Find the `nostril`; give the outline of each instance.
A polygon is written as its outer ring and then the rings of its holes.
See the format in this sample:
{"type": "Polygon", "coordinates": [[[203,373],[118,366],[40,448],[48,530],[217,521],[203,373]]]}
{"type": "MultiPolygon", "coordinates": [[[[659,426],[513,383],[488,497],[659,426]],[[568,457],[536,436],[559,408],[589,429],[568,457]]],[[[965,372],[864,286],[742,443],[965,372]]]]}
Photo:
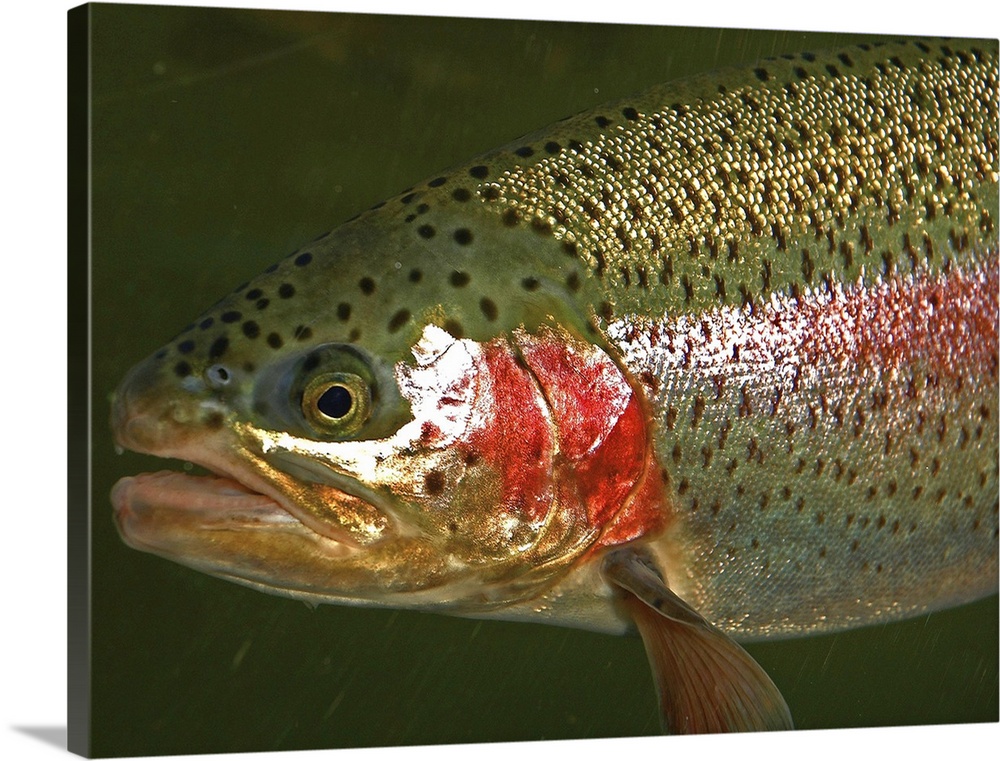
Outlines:
{"type": "Polygon", "coordinates": [[[209,367],[205,370],[205,378],[209,385],[218,388],[227,385],[231,379],[231,373],[224,365],[216,364],[209,367]]]}

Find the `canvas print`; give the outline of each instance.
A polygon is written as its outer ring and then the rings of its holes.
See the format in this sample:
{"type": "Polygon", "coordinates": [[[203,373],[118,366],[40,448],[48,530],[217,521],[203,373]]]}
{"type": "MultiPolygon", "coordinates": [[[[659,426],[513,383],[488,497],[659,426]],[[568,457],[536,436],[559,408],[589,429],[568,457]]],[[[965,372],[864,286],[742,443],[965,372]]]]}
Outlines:
{"type": "Polygon", "coordinates": [[[90,66],[94,411],[90,613],[87,706],[70,716],[73,750],[98,757],[997,721],[998,197],[997,41],[99,4],[72,11],[73,31],[86,33],[90,66]]]}

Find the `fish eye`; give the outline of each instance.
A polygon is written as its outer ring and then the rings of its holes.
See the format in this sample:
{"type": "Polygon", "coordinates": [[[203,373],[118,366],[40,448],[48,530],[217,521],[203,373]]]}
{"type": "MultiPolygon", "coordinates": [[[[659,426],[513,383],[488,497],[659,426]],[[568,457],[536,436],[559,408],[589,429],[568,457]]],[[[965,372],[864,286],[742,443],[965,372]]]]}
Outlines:
{"type": "Polygon", "coordinates": [[[349,388],[342,385],[331,385],[319,396],[316,402],[318,410],[328,417],[335,419],[342,418],[349,414],[354,405],[353,396],[349,388]]]}
{"type": "Polygon", "coordinates": [[[325,434],[346,435],[354,432],[360,428],[368,418],[371,412],[371,392],[367,383],[359,376],[349,373],[325,373],[313,379],[306,385],[302,398],[302,411],[307,421],[318,433],[325,434]]]}

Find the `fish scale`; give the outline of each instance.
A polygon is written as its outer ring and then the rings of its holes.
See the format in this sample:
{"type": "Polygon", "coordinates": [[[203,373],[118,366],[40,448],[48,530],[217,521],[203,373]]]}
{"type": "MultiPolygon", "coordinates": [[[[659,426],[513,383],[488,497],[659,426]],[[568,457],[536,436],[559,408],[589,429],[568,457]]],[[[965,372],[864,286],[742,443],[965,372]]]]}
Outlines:
{"type": "Polygon", "coordinates": [[[771,59],[752,70],[698,77],[680,86],[666,86],[570,120],[523,144],[537,159],[506,166],[497,155],[496,178],[479,191],[495,199],[495,213],[515,212],[551,226],[555,237],[576,243],[615,312],[672,313],[767,300],[770,293],[808,288],[828,278],[841,282],[915,271],[939,271],[947,263],[970,263],[995,241],[997,134],[995,49],[918,41],[860,46],[848,53],[771,59]]]}
{"type": "MultiPolygon", "coordinates": [[[[688,557],[673,582],[725,629],[749,638],[843,628],[865,620],[899,618],[925,609],[926,588],[965,589],[973,579],[986,592],[997,561],[996,326],[996,315],[997,93],[996,51],[983,42],[916,41],[858,46],[849,52],[781,57],[726,75],[715,74],[647,92],[527,137],[436,183],[442,196],[468,175],[482,181],[474,190],[505,227],[530,229],[538,239],[534,273],[545,247],[573,253],[586,264],[601,298],[587,305],[636,376],[655,374],[659,456],[670,472],[694,553],[670,549],[688,557]],[[703,321],[747,349],[745,332],[829,298],[847,299],[838,284],[855,294],[900,277],[906,284],[968,272],[976,281],[961,294],[967,314],[983,322],[984,355],[940,390],[926,361],[899,369],[889,382],[880,377],[886,363],[868,361],[864,378],[845,383],[854,366],[815,373],[777,400],[774,389],[789,387],[757,360],[709,361],[699,369],[650,344],[650,330],[669,331],[673,315],[703,321]],[[889,565],[906,566],[905,579],[882,574],[889,565]],[[930,430],[948,420],[958,421],[945,436],[930,430]],[[944,473],[926,471],[944,458],[953,463],[944,473]],[[767,309],[773,294],[785,298],[780,309],[767,309]],[[926,546],[943,547],[937,558],[927,557],[926,546]]],[[[711,331],[686,329],[687,339],[703,353],[711,331]]],[[[886,323],[883,330],[908,341],[908,328],[886,323]]],[[[580,276],[574,268],[562,278],[570,292],[580,276]]],[[[927,319],[930,308],[906,313],[910,321],[927,319]]],[[[444,216],[430,198],[429,220],[444,216]]],[[[809,370],[791,360],[782,373],[809,370]]],[[[801,342],[784,342],[784,352],[794,355],[801,342]]],[[[960,320],[939,326],[954,336],[960,320]]]]}
{"type": "Polygon", "coordinates": [[[606,631],[640,630],[655,670],[665,726],[673,732],[789,728],[789,712],[773,683],[733,639],[763,639],[843,629],[955,605],[996,591],[998,459],[997,49],[995,41],[905,41],[767,60],[755,67],[690,78],[562,121],[398,194],[276,263],[203,314],[175,340],[132,370],[116,394],[112,421],[120,443],[133,449],[191,460],[219,474],[201,484],[182,475],[123,478],[112,495],[125,541],[256,588],[316,601],[432,609],[466,615],[539,620],[606,631]]]}

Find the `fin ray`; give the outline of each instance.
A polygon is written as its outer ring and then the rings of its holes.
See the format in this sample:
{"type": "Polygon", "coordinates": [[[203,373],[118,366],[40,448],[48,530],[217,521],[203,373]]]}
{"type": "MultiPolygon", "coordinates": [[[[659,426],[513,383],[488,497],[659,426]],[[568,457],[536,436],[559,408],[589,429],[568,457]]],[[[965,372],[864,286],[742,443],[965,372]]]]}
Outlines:
{"type": "Polygon", "coordinates": [[[793,724],[787,706],[776,686],[751,656],[733,640],[711,624],[668,588],[649,559],[630,549],[623,548],[608,553],[603,566],[604,575],[622,591],[622,604],[632,617],[643,640],[654,674],[664,728],[668,733],[707,733],[793,729],[793,724]]]}

